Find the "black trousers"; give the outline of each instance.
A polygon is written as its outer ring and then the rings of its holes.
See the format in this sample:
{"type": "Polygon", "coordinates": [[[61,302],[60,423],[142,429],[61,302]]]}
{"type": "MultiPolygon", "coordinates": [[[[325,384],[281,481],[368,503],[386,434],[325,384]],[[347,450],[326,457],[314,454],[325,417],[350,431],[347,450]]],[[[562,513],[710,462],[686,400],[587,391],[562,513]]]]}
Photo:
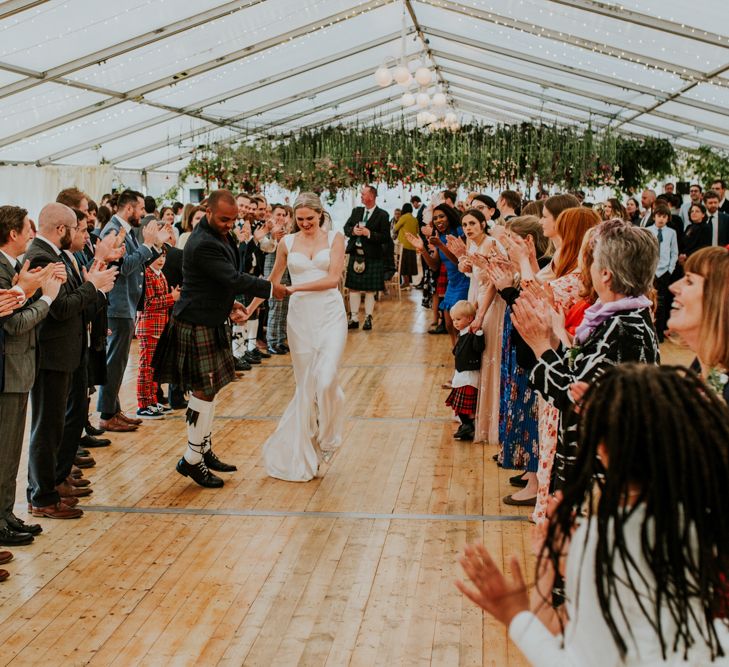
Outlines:
{"type": "Polygon", "coordinates": [[[67,401],[73,373],[60,371],[40,370],[31,391],[31,432],[28,465],[28,501],[38,507],[53,505],[61,498],[55,489],[56,484],[57,462],[63,437],[67,401]]]}
{"type": "Polygon", "coordinates": [[[61,484],[70,474],[77,452],[80,439],[88,417],[88,367],[85,359],[72,376],[66,406],[63,434],[56,462],[56,484],[61,484]]]}
{"type": "Polygon", "coordinates": [[[662,342],[664,338],[664,333],[667,327],[667,322],[670,316],[670,311],[672,304],[673,296],[669,289],[669,287],[673,281],[671,274],[666,271],[662,276],[654,278],[654,287],[657,292],[657,305],[655,317],[655,326],[659,341],[662,342]]]}

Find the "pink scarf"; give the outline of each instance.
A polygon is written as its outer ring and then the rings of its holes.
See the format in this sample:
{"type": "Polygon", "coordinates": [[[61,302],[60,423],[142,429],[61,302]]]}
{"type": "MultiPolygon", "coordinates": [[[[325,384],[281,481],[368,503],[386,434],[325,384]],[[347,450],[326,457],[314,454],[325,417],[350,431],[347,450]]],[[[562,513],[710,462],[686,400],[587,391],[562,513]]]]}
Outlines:
{"type": "Polygon", "coordinates": [[[612,302],[603,304],[599,299],[585,311],[583,321],[576,329],[574,341],[580,345],[584,343],[598,326],[617,313],[650,307],[652,303],[647,297],[643,296],[637,297],[625,297],[612,302]]]}

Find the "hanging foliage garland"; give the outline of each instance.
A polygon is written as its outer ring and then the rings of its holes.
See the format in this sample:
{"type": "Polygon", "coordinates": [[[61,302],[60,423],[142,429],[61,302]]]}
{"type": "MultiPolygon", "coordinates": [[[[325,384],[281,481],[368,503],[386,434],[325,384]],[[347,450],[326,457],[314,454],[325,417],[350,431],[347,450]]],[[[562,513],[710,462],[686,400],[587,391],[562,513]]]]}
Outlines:
{"type": "Polygon", "coordinates": [[[384,182],[390,185],[463,186],[472,189],[487,187],[505,187],[520,182],[567,188],[606,186],[628,190],[640,188],[647,180],[671,174],[677,155],[670,141],[651,137],[635,138],[572,128],[526,123],[519,125],[468,125],[455,132],[445,130],[425,132],[416,128],[348,127],[333,126],[262,138],[245,140],[237,146],[218,144],[206,145],[197,150],[182,177],[192,175],[220,187],[253,191],[274,182],[289,190],[305,189],[320,192],[327,191],[334,198],[339,190],[373,182],[384,182]]]}

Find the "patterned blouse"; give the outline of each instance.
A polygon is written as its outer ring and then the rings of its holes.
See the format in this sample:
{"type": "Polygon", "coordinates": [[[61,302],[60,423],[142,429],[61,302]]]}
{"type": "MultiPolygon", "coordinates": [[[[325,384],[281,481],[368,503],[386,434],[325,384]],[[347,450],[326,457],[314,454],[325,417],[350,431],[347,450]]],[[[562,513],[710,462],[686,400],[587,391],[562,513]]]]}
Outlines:
{"type": "Polygon", "coordinates": [[[548,401],[560,410],[560,430],[554,472],[558,488],[563,487],[568,469],[574,464],[577,453],[577,415],[571,409],[573,405],[569,392],[570,385],[576,382],[593,382],[609,366],[630,362],[658,364],[660,360],[658,340],[648,308],[619,312],[600,324],[582,344],[568,349],[561,346],[558,350],[548,350],[538,359],[530,377],[531,384],[548,401]]]}

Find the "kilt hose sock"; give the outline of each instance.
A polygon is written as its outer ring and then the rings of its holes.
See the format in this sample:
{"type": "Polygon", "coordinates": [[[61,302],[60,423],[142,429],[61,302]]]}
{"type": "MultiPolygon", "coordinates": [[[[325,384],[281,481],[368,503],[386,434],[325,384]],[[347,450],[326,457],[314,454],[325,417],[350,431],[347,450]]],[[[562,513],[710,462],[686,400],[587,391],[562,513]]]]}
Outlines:
{"type": "Polygon", "coordinates": [[[214,415],[214,400],[209,403],[191,395],[188,405],[186,416],[188,440],[187,448],[183,458],[192,465],[198,464],[203,458],[203,454],[210,449],[211,432],[214,415]]]}
{"type": "MultiPolygon", "coordinates": [[[[359,311],[361,303],[361,298],[362,292],[351,290],[349,295],[350,307],[350,316],[353,322],[359,322],[359,311]]],[[[364,292],[365,298],[365,302],[364,306],[365,310],[365,316],[372,316],[375,304],[375,292],[364,292]]]]}

